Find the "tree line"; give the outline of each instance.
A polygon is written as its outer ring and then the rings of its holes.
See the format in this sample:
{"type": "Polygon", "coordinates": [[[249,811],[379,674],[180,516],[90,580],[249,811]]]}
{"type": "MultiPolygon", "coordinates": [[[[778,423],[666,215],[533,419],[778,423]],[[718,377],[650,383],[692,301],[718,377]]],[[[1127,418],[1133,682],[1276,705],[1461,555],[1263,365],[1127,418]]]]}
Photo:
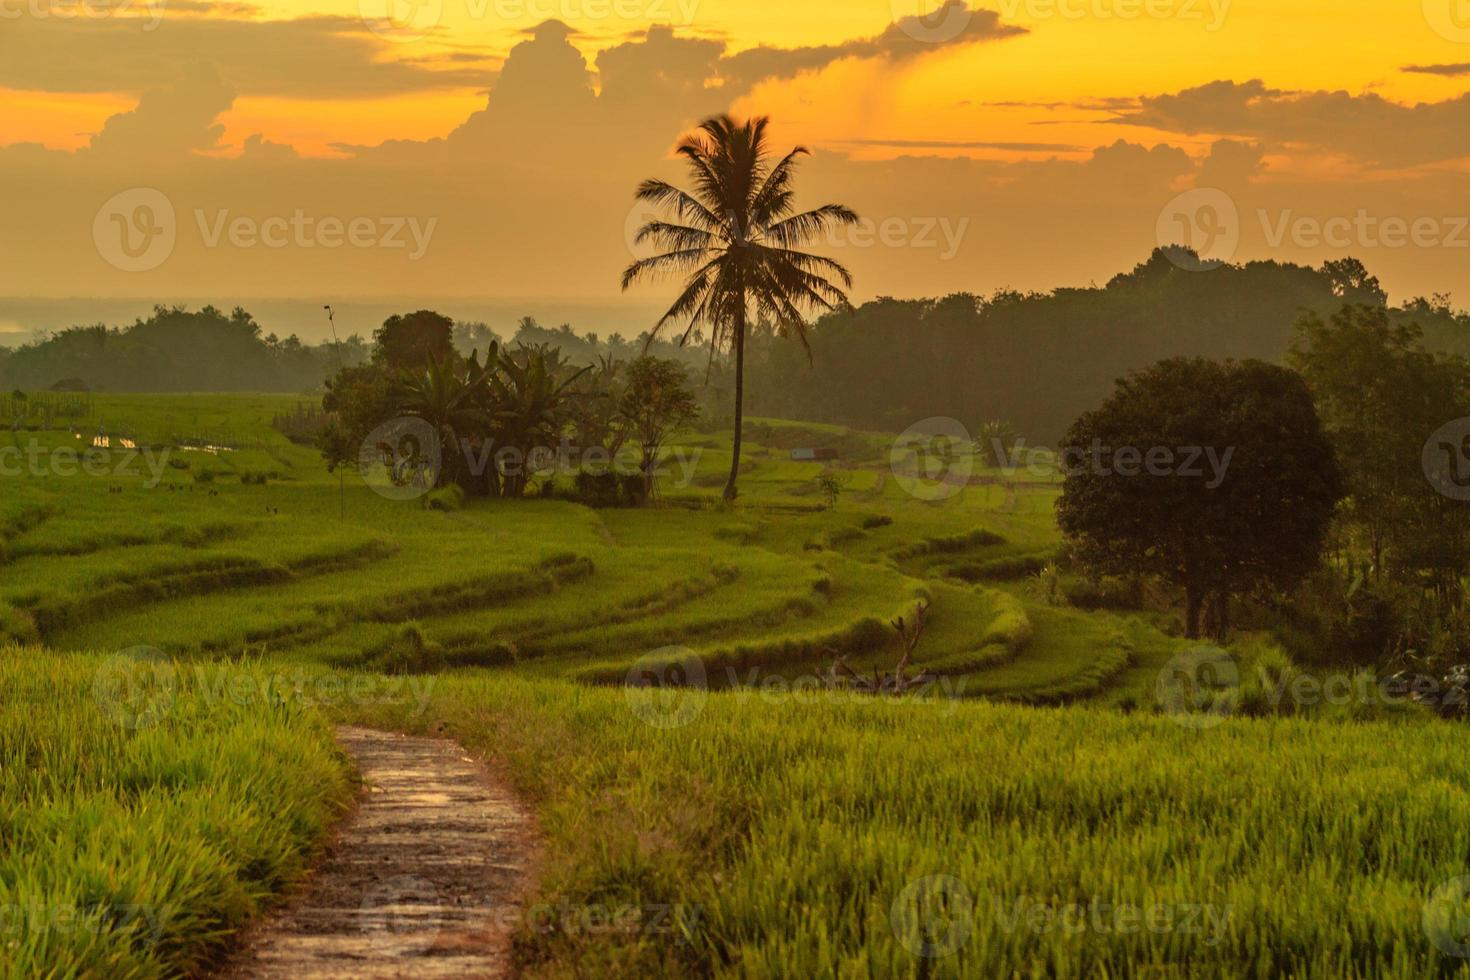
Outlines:
{"type": "Polygon", "coordinates": [[[639,505],[655,497],[658,465],[669,436],[695,422],[700,409],[682,363],[645,354],[624,362],[605,355],[594,365],[577,366],[558,347],[520,342],[504,346],[491,338],[483,349],[459,351],[454,321],[430,310],[390,317],[375,334],[370,359],[343,369],[328,382],[317,440],[330,469],[361,466],[365,458],[406,476],[422,472],[422,459],[403,459],[403,441],[380,438],[386,426],[403,417],[421,421],[432,434],[433,447],[415,445],[406,452],[423,457],[432,448],[434,484],[471,496],[522,497],[534,486],[543,496],[567,491],[590,503],[639,505]],[[573,486],[558,488],[556,478],[569,468],[573,486]]]}
{"type": "Polygon", "coordinates": [[[1078,417],[1057,447],[1078,465],[1068,467],[1057,515],[1073,557],[1088,574],[1136,582],[1152,578],[1177,591],[1188,636],[1230,636],[1234,603],[1247,615],[1247,626],[1274,629],[1299,657],[1343,664],[1446,669],[1470,661],[1470,603],[1464,574],[1470,566],[1470,359],[1427,349],[1423,330],[1379,305],[1343,304],[1327,318],[1306,310],[1297,320],[1285,364],[1186,357],[1167,359],[1124,377],[1101,404],[1078,417]],[[1168,463],[1189,447],[1211,449],[1228,462],[1221,472],[1148,469],[1147,460],[1168,463]]]}
{"type": "Polygon", "coordinates": [[[157,306],[151,316],[119,329],[102,325],[76,326],[12,350],[0,349],[0,385],[6,388],[138,392],[219,392],[240,391],[299,392],[320,389],[324,378],[342,366],[365,361],[368,346],[356,335],[339,344],[307,345],[294,335],[282,339],[266,333],[248,312],[237,307],[228,314],[210,305],[193,312],[179,306],[157,306]]]}

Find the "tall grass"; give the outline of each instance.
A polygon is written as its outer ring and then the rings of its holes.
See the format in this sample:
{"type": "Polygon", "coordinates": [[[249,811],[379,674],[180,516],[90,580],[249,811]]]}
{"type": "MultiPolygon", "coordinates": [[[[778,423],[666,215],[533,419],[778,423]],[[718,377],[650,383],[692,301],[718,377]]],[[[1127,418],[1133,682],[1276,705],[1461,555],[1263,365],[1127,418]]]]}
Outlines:
{"type": "Polygon", "coordinates": [[[685,726],[663,730],[641,723],[622,691],[490,675],[446,678],[433,714],[423,723],[396,711],[356,719],[391,725],[440,724],[474,748],[502,758],[539,809],[550,855],[537,900],[556,908],[655,908],[671,914],[637,927],[588,931],[543,924],[518,936],[518,957],[529,975],[1003,977],[1417,977],[1465,974],[1464,962],[1441,954],[1422,924],[1426,901],[1441,883],[1470,871],[1470,765],[1461,729],[1447,724],[1326,724],[1289,720],[1234,720],[1203,730],[1167,719],[1089,709],[1045,710],[967,702],[886,702],[741,691],[706,694],[685,726]],[[948,909],[920,900],[938,881],[948,909]]]}
{"type": "Polygon", "coordinates": [[[143,978],[194,973],[203,967],[233,931],[301,874],[313,848],[350,798],[350,773],[319,713],[286,697],[269,696],[263,668],[231,668],[235,696],[222,696],[198,676],[159,659],[52,654],[33,648],[0,648],[0,776],[0,976],[143,978]],[[239,697],[248,688],[261,696],[239,697]]]}

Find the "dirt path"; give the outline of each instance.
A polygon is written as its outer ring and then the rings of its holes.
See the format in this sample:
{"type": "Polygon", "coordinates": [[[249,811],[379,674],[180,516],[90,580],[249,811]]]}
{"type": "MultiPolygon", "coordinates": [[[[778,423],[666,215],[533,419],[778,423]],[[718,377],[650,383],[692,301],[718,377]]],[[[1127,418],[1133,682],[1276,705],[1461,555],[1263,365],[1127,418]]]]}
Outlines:
{"type": "Polygon", "coordinates": [[[342,727],[337,739],[360,767],[366,791],[299,901],[265,924],[246,944],[222,975],[228,978],[291,978],[297,980],[336,978],[493,978],[507,975],[509,934],[514,931],[518,901],[528,878],[532,855],[531,823],[526,810],[454,742],[342,727]]]}

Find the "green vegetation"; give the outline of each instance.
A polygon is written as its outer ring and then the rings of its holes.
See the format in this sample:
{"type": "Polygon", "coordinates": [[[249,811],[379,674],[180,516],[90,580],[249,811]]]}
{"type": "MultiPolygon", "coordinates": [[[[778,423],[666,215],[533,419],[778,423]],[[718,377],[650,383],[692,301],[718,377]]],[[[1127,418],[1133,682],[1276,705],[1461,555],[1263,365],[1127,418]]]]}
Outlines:
{"type": "MultiPolygon", "coordinates": [[[[1054,520],[1060,482],[987,467],[982,449],[961,458],[975,473],[946,500],[919,499],[895,475],[891,438],[835,427],[757,419],[746,429],[738,506],[719,501],[734,450],[729,434],[680,432],[665,444],[693,464],[661,475],[657,506],[594,508],[562,496],[474,497],[447,486],[414,500],[388,499],[272,426],[300,403],[286,396],[94,397],[94,411],[144,449],[91,448],[70,429],[16,433],[17,446],[42,446],[40,472],[0,476],[0,631],[23,644],[0,652],[8,692],[0,837],[0,888],[47,889],[53,906],[94,910],[133,895],[187,910],[166,944],[139,946],[136,923],[111,929],[109,943],[67,953],[143,976],[191,971],[293,877],[347,794],[348,780],[328,741],[328,720],[446,734],[500,761],[537,811],[546,846],[536,900],[557,908],[645,908],[651,921],[635,929],[524,928],[516,937],[516,961],[527,974],[1016,976],[1161,975],[1419,976],[1456,970],[1423,929],[1424,901],[1470,859],[1470,779],[1458,751],[1462,730],[1412,705],[1312,705],[1281,690],[1309,673],[1260,632],[1231,647],[1242,683],[1203,696],[1201,721],[1161,716],[1160,680],[1190,645],[1170,595],[1144,583],[1087,577],[1067,556],[1054,520]],[[161,649],[179,676],[180,695],[153,727],[121,728],[95,700],[94,679],[109,661],[85,650],[161,649]],[[933,681],[905,699],[827,687],[838,656],[864,677],[893,669],[900,647],[890,622],[928,608],[913,666],[933,681]],[[280,677],[310,695],[329,681],[340,696],[218,700],[216,677],[280,677]],[[11,843],[75,838],[175,869],[155,881],[134,858],[109,879],[104,861],[11,843]],[[911,924],[944,900],[964,924],[948,956],[926,957],[911,924]],[[1175,917],[1168,928],[1074,928],[1093,905],[1175,917]],[[707,687],[642,691],[624,686],[629,676],[669,676],[697,661],[707,687]],[[93,459],[100,475],[58,475],[63,458],[93,459]],[[836,460],[791,459],[791,448],[833,449],[836,460]]],[[[29,929],[9,939],[34,958],[78,937],[29,929]]]]}
{"type": "Polygon", "coordinates": [[[394,708],[354,713],[359,722],[429,731],[445,729],[474,749],[502,758],[539,811],[551,856],[535,900],[558,906],[652,909],[639,929],[525,931],[518,952],[532,975],[1019,977],[1133,976],[1355,977],[1452,975],[1461,964],[1438,953],[1421,924],[1426,898],[1438,884],[1463,873],[1470,848],[1470,774],[1460,729],[1443,724],[1342,726],[1289,720],[1235,721],[1207,730],[1098,709],[1043,711],[966,702],[879,702],[751,691],[712,694],[690,707],[693,721],[665,731],[635,721],[625,692],[487,674],[447,678],[429,716],[394,708]],[[953,939],[953,954],[934,959],[914,954],[926,937],[903,925],[909,912],[926,921],[904,890],[933,875],[951,878],[969,903],[927,910],[939,924],[931,940],[953,939]]]}
{"type": "Polygon", "coordinates": [[[68,391],[265,391],[292,392],[315,389],[330,370],[365,359],[366,348],[360,337],[353,337],[341,344],[305,345],[294,335],[283,340],[263,328],[245,311],[238,308],[227,314],[210,306],[193,313],[181,307],[157,307],[152,316],[121,329],[103,325],[75,326],[0,356],[0,386],[68,391]]]}
{"type": "Polygon", "coordinates": [[[1343,495],[1340,469],[1303,378],[1287,369],[1257,361],[1222,364],[1201,359],[1173,359],[1128,376],[1101,407],[1080,417],[1057,451],[1068,467],[1057,519],[1082,562],[1096,573],[1158,577],[1184,591],[1186,636],[1200,637],[1202,613],[1207,611],[1211,636],[1228,638],[1232,597],[1272,590],[1286,594],[1318,566],[1336,506],[1343,495]]]}
{"type": "Polygon", "coordinates": [[[60,656],[29,647],[0,651],[0,785],[0,976],[57,976],[156,977],[198,972],[235,930],[260,912],[301,875],[313,850],[350,798],[350,777],[321,714],[291,686],[262,666],[177,664],[144,656],[60,656]]]}

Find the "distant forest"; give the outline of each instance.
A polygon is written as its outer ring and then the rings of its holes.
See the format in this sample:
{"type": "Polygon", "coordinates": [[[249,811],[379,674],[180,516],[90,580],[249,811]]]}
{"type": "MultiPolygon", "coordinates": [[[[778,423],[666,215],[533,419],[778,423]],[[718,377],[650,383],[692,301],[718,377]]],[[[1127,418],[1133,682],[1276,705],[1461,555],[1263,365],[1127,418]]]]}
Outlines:
{"type": "MultiPolygon", "coordinates": [[[[984,421],[1007,421],[1034,444],[1053,442],[1080,413],[1102,402],[1119,376],[1164,358],[1179,355],[1282,361],[1302,310],[1328,316],[1346,303],[1386,307],[1385,292],[1362,264],[1349,258],[1314,268],[1266,261],[1199,269],[1190,255],[1155,250],[1148,260],[1100,287],[1062,288],[1046,293],[998,292],[986,298],[963,292],[938,299],[906,300],[883,298],[824,316],[808,330],[810,357],[800,341],[767,324],[755,327],[748,345],[748,413],[894,431],[931,416],[955,417],[975,431],[984,421]]],[[[0,387],[29,389],[84,386],[97,391],[316,391],[339,366],[365,362],[371,346],[357,335],[315,347],[269,335],[244,311],[162,309],[127,328],[77,327],[12,351],[0,351],[0,387]]],[[[1394,322],[1419,324],[1428,349],[1470,356],[1470,314],[1454,311],[1447,295],[1413,300],[1389,311],[1394,322]]],[[[569,325],[547,329],[528,316],[518,324],[511,341],[560,347],[572,361],[587,363],[604,356],[631,360],[648,339],[576,333],[569,325]]],[[[709,410],[727,403],[728,371],[720,358],[711,363],[697,336],[681,351],[675,332],[654,345],[658,356],[676,356],[713,389],[701,400],[709,410]]],[[[496,335],[484,323],[457,323],[454,342],[462,349],[483,348],[496,335]]]]}
{"type": "Polygon", "coordinates": [[[72,327],[13,350],[0,349],[0,388],[129,392],[305,392],[320,389],[326,377],[341,367],[363,362],[370,353],[369,345],[354,335],[341,344],[305,345],[295,335],[282,339],[264,332],[247,311],[237,308],[228,315],[211,306],[192,313],[180,307],[158,307],[149,318],[120,329],[100,325],[72,327]]]}

